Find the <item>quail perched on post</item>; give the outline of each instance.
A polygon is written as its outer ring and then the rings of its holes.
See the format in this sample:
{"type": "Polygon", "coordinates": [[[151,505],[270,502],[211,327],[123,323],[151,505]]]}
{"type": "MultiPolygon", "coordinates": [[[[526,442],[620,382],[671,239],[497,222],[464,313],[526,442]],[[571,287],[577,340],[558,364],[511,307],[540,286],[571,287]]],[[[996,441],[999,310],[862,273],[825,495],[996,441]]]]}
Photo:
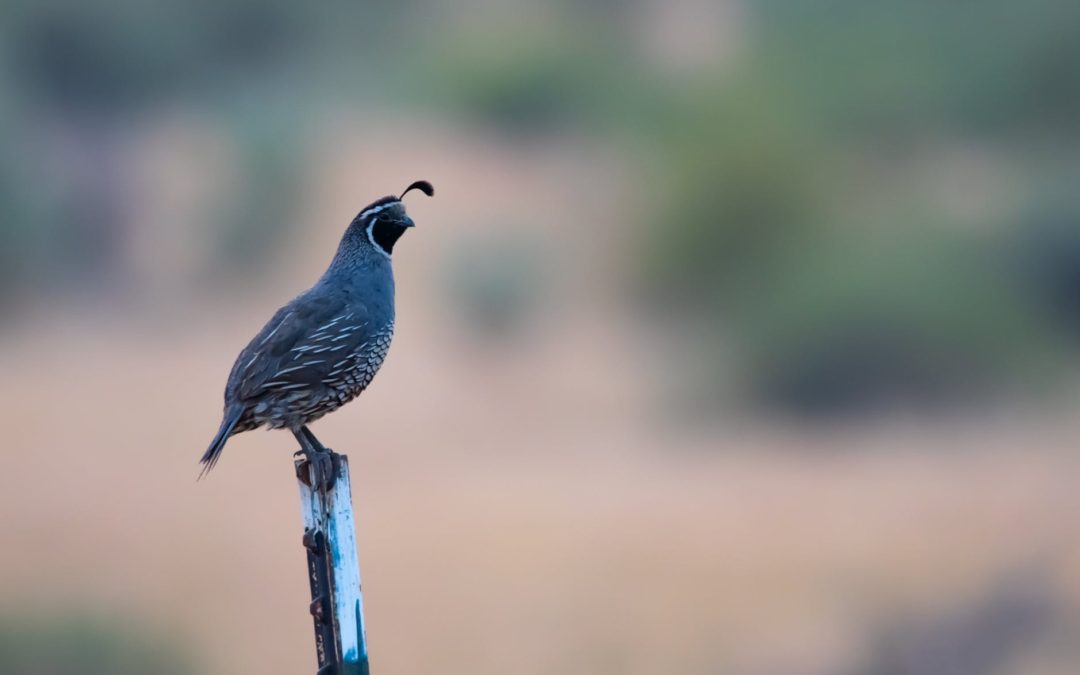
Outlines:
{"type": "Polygon", "coordinates": [[[328,268],[316,284],[280,309],[239,355],[227,380],[223,421],[218,432],[200,461],[203,467],[200,478],[215,466],[229,436],[263,426],[288,429],[293,433],[314,470],[318,487],[326,490],[334,481],[332,453],[317,440],[307,425],[355,398],[368,386],[386,356],[394,330],[395,309],[391,253],[396,242],[413,223],[400,199],[415,188],[432,197],[434,188],[426,181],[415,181],[399,197],[387,196],[365,207],[350,223],[328,268]]]}

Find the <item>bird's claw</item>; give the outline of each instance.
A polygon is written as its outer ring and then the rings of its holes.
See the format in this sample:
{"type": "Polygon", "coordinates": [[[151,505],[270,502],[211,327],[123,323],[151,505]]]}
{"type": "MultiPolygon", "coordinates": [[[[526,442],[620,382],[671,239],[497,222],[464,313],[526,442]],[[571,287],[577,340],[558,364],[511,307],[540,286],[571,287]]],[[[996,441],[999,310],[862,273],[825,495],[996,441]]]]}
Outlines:
{"type": "Polygon", "coordinates": [[[327,448],[325,451],[311,452],[300,450],[294,456],[304,455],[306,460],[297,464],[298,477],[317,491],[329,494],[336,481],[340,465],[340,455],[327,448]]]}

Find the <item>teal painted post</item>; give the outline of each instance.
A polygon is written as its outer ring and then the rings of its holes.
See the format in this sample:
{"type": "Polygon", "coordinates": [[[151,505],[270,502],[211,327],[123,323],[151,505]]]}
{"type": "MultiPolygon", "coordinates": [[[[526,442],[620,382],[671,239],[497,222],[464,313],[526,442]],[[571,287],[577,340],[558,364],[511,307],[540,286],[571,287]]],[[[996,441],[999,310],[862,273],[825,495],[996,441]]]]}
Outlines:
{"type": "MultiPolygon", "coordinates": [[[[340,468],[333,488],[325,494],[310,487],[310,477],[298,480],[305,531],[305,541],[309,548],[309,572],[312,576],[312,613],[315,617],[317,650],[319,658],[320,673],[333,673],[337,675],[369,675],[369,667],[351,491],[348,458],[340,454],[340,468]],[[320,628],[332,628],[332,642],[320,636],[320,628]],[[318,578],[320,564],[325,571],[323,579],[318,578]]],[[[298,464],[298,475],[303,475],[311,469],[302,459],[298,464]]]]}

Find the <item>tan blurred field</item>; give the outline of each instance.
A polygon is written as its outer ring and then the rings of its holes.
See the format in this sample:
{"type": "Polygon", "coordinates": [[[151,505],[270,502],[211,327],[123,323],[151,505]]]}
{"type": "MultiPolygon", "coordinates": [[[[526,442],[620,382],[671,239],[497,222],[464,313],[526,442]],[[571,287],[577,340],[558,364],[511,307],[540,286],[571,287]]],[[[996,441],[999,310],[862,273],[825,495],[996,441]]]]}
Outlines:
{"type": "MultiPolygon", "coordinates": [[[[440,312],[436,276],[423,270],[452,234],[439,221],[465,220],[470,197],[436,159],[439,201],[414,205],[421,228],[399,255],[399,331],[390,359],[373,388],[359,402],[316,426],[325,442],[352,457],[371,650],[379,674],[461,673],[836,673],[861,660],[881,617],[947,613],[989,592],[1005,576],[1033,566],[1072,612],[1080,611],[1080,510],[1076,423],[1053,417],[947,423],[894,422],[842,432],[717,423],[699,435],[675,434],[651,411],[650,342],[623,317],[591,313],[588,293],[561,311],[570,333],[549,332],[515,352],[486,351],[456,336],[453,321],[440,312]]],[[[234,438],[218,471],[199,484],[195,462],[218,423],[221,387],[234,353],[283,298],[318,273],[357,185],[377,182],[349,172],[329,189],[326,212],[311,216],[318,225],[267,290],[154,320],[40,311],[7,335],[0,356],[6,434],[0,488],[0,591],[5,607],[36,612],[84,607],[119,616],[140,617],[191,645],[212,673],[297,673],[310,671],[314,660],[289,435],[257,432],[234,438]]],[[[567,190],[574,168],[522,166],[499,187],[532,184],[531,203],[544,203],[543,190],[567,190]]],[[[474,155],[470,175],[497,182],[493,167],[513,166],[511,157],[483,157],[474,155]]],[[[590,275],[585,256],[561,259],[572,275],[590,275]]],[[[1052,663],[1030,673],[1065,673],[1052,663]]],[[[493,223],[501,206],[484,202],[493,223]]],[[[537,223],[558,222],[538,212],[537,223]]]]}
{"type": "MultiPolygon", "coordinates": [[[[560,307],[562,331],[540,330],[529,344],[502,352],[457,337],[454,320],[442,311],[433,254],[465,230],[499,222],[500,210],[514,209],[514,186],[529,185],[528,203],[552,205],[534,215],[538,227],[571,227],[554,216],[573,198],[580,163],[521,162],[481,150],[470,155],[468,177],[450,172],[450,159],[431,158],[439,198],[412,207],[422,226],[399,255],[399,331],[390,359],[371,391],[315,428],[325,442],[352,457],[372,659],[379,674],[464,673],[838,673],[863,658],[881,617],[947,613],[988,593],[1006,575],[1034,566],[1072,613],[1080,610],[1080,511],[1076,424],[1056,419],[971,420],[960,423],[894,422],[842,432],[716,421],[714,429],[676,435],[654,411],[654,344],[626,317],[596,311],[607,289],[599,282],[560,307]],[[470,218],[477,202],[465,183],[494,185],[482,219],[470,218]]],[[[233,438],[218,471],[199,484],[195,462],[219,422],[221,388],[233,355],[278,303],[317,274],[360,185],[384,184],[343,164],[355,147],[346,142],[328,158],[323,208],[267,289],[207,306],[177,303],[175,310],[105,320],[92,312],[40,310],[6,335],[0,359],[6,434],[0,488],[0,598],[13,612],[68,612],[72,607],[145,621],[191,646],[212,673],[297,673],[310,671],[314,662],[290,436],[257,432],[233,438]]],[[[599,229],[574,253],[557,258],[570,279],[600,279],[588,254],[608,243],[599,229]]],[[[435,156],[459,157],[465,148],[436,144],[435,156]]]]}

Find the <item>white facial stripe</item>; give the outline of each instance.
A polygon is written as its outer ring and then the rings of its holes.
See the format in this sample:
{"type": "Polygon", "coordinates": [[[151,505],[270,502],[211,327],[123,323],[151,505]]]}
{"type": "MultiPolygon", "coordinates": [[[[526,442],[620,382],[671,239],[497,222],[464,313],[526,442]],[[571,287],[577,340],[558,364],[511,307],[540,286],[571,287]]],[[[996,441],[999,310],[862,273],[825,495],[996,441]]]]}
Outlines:
{"type": "Polygon", "coordinates": [[[400,203],[397,201],[393,201],[388,203],[367,209],[360,214],[360,219],[364,219],[369,216],[374,215],[382,211],[400,203]]]}
{"type": "Polygon", "coordinates": [[[385,250],[374,240],[373,233],[373,228],[376,221],[372,221],[369,225],[366,230],[369,241],[375,249],[387,258],[390,259],[392,255],[385,250]]]}
{"type": "MultiPolygon", "coordinates": [[[[359,218],[362,220],[366,219],[392,207],[400,205],[400,201],[394,200],[381,205],[372,207],[360,213],[359,218]]],[[[376,221],[373,218],[366,229],[366,231],[369,241],[376,250],[389,259],[392,256],[376,242],[373,236],[373,227],[376,221]]]]}

